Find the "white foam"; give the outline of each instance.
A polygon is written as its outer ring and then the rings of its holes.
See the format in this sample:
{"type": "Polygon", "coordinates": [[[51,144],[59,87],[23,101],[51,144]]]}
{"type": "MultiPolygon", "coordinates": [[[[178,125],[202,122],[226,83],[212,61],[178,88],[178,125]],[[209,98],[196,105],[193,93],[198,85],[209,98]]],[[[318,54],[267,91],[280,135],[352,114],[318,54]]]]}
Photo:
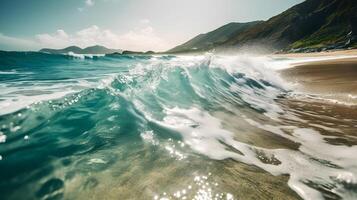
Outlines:
{"type": "Polygon", "coordinates": [[[140,135],[143,140],[150,143],[154,145],[158,145],[159,143],[155,137],[153,131],[146,131],[140,134],[140,135]]]}
{"type": "Polygon", "coordinates": [[[336,104],[348,106],[353,106],[357,105],[357,99],[354,95],[342,93],[338,94],[338,93],[331,94],[327,94],[311,93],[299,91],[295,91],[291,93],[290,92],[289,96],[296,99],[313,101],[318,102],[323,102],[332,104],[336,104]]]}
{"type": "Polygon", "coordinates": [[[310,181],[322,184],[333,184],[341,189],[335,192],[348,200],[350,194],[343,192],[343,187],[340,182],[344,182],[352,183],[356,180],[357,168],[357,164],[355,161],[355,155],[357,155],[357,146],[348,147],[346,146],[338,146],[326,143],[323,136],[315,130],[310,128],[300,128],[293,126],[281,126],[263,125],[250,119],[246,120],[252,125],[273,133],[297,143],[301,145],[298,151],[286,149],[267,149],[250,145],[234,140],[232,133],[222,128],[220,120],[197,108],[193,107],[189,109],[184,109],[176,108],[166,109],[166,116],[162,121],[154,120],[156,123],[180,133],[183,137],[184,143],[188,145],[196,152],[218,160],[230,158],[249,164],[255,165],[275,175],[286,174],[290,175],[288,185],[305,199],[323,199],[322,194],[315,189],[308,186],[305,182],[310,181]],[[282,163],[278,165],[268,164],[264,163],[258,159],[257,151],[262,152],[270,157],[274,157],[282,163]],[[328,162],[343,168],[334,168],[322,163],[328,162]],[[282,130],[288,129],[292,131],[292,135],[286,133],[282,130]],[[229,150],[228,145],[241,153],[242,154],[229,150]],[[321,159],[323,162],[316,161],[321,159]]]}
{"type": "Polygon", "coordinates": [[[55,83],[43,81],[39,82],[33,82],[25,81],[13,83],[8,83],[0,85],[0,95],[2,100],[0,102],[0,115],[11,113],[39,102],[62,98],[63,97],[80,91],[86,88],[91,88],[95,84],[84,80],[67,80],[67,82],[61,82],[55,83]],[[23,84],[27,84],[32,86],[23,86],[23,84]]]}
{"type": "Polygon", "coordinates": [[[355,55],[343,55],[325,56],[305,57],[288,57],[290,56],[284,57],[279,57],[279,55],[275,55],[273,56],[264,56],[262,57],[266,59],[267,66],[275,70],[281,70],[294,67],[298,65],[307,63],[312,62],[327,61],[331,60],[344,59],[357,58],[357,56],[355,55]]]}
{"type": "Polygon", "coordinates": [[[4,71],[0,71],[0,75],[14,74],[15,74],[19,73],[15,70],[6,70],[4,71]]]}
{"type": "Polygon", "coordinates": [[[219,67],[226,70],[231,73],[244,73],[248,77],[257,80],[262,80],[270,82],[270,83],[285,89],[290,89],[289,84],[280,77],[276,70],[278,69],[277,64],[273,62],[274,60],[268,57],[264,56],[237,55],[233,56],[210,56],[211,60],[210,67],[219,67]]]}
{"type": "Polygon", "coordinates": [[[91,58],[91,59],[95,57],[102,57],[106,55],[104,54],[77,54],[73,52],[67,52],[69,53],[65,54],[66,55],[76,58],[80,59],[91,58]]]}
{"type": "Polygon", "coordinates": [[[196,108],[192,108],[188,110],[176,108],[171,109],[167,109],[166,112],[167,116],[165,117],[163,122],[157,121],[161,125],[175,130],[181,133],[184,139],[185,144],[189,145],[192,149],[199,153],[206,155],[214,159],[224,159],[230,157],[229,153],[225,152],[215,151],[215,149],[224,149],[225,147],[220,141],[232,137],[231,133],[227,131],[220,128],[220,121],[214,118],[207,113],[201,111],[196,108]]]}
{"type": "MultiPolygon", "coordinates": [[[[216,56],[211,54],[202,56],[178,56],[168,60],[152,59],[137,63],[120,76],[113,75],[107,76],[95,85],[84,83],[82,87],[73,86],[82,84],[79,82],[67,84],[60,83],[41,85],[32,85],[31,89],[37,91],[49,91],[49,93],[39,93],[35,95],[23,95],[24,88],[7,85],[1,85],[0,95],[5,99],[0,102],[0,114],[9,113],[36,102],[58,98],[85,88],[96,87],[102,89],[108,88],[114,95],[122,95],[134,104],[136,108],[145,114],[146,119],[172,130],[181,134],[184,145],[188,145],[195,153],[204,155],[217,160],[232,158],[238,161],[257,166],[275,175],[290,174],[288,185],[305,199],[322,199],[321,193],[305,184],[306,180],[320,183],[335,184],[341,188],[335,192],[348,200],[348,194],[343,191],[342,183],[354,183],[356,179],[357,167],[355,160],[357,153],[357,146],[348,147],[332,145],[325,142],[326,138],[313,128],[302,128],[295,126],[279,126],[261,123],[245,117],[246,121],[249,125],[272,133],[296,143],[300,144],[299,151],[284,149],[267,149],[244,143],[233,139],[235,134],[221,127],[221,120],[196,106],[186,109],[176,107],[172,108],[157,102],[164,110],[164,118],[156,119],[140,98],[143,93],[149,91],[155,92],[161,81],[167,81],[170,70],[177,67],[183,69],[182,73],[192,81],[191,68],[198,69],[202,67],[223,69],[232,75],[236,73],[243,73],[248,78],[259,82],[263,80],[285,89],[289,89],[289,85],[283,81],[275,71],[282,68],[279,65],[280,61],[275,62],[272,58],[266,57],[238,56],[216,56]],[[264,163],[258,158],[257,151],[261,152],[270,157],[274,157],[280,161],[279,165],[264,163]],[[128,90],[122,91],[112,88],[111,83],[115,80],[127,85],[128,90]],[[334,168],[323,163],[322,161],[338,165],[340,168],[334,168]],[[133,82],[141,83],[139,87],[132,87],[133,82]],[[146,76],[152,72],[153,76],[146,76]]],[[[236,84],[230,84],[230,92],[237,92],[244,102],[257,109],[263,109],[265,115],[277,121],[281,115],[304,124],[304,120],[291,116],[277,104],[274,99],[283,91],[277,88],[264,85],[262,89],[246,87],[243,80],[236,80],[236,84]]],[[[183,160],[186,155],[179,150],[169,142],[162,144],[169,154],[183,160]]],[[[146,143],[158,144],[152,130],[141,133],[141,137],[146,143]]],[[[205,93],[199,90],[201,86],[190,83],[198,95],[205,99],[205,93]]],[[[101,163],[97,160],[92,160],[92,163],[101,163]]],[[[326,128],[318,125],[314,126],[318,128],[326,128]]],[[[117,110],[117,105],[112,107],[117,110]]]]}
{"type": "Polygon", "coordinates": [[[7,136],[0,132],[0,143],[5,143],[6,141],[7,136]]]}

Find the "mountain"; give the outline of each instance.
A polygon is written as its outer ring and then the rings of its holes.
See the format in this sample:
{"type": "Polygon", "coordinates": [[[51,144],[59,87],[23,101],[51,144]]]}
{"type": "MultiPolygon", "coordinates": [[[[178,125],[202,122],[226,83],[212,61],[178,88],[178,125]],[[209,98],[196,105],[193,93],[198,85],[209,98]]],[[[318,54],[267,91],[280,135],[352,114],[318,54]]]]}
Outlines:
{"type": "Polygon", "coordinates": [[[93,46],[91,46],[83,49],[82,52],[82,54],[108,54],[118,52],[122,52],[122,50],[114,49],[109,49],[103,46],[97,45],[93,46]]]}
{"type": "Polygon", "coordinates": [[[255,22],[241,23],[230,23],[223,26],[213,31],[203,34],[201,34],[192,39],[185,43],[174,48],[169,50],[168,52],[173,53],[200,50],[206,50],[212,48],[225,42],[230,38],[234,37],[234,36],[239,34],[245,30],[253,26],[262,22],[263,21],[253,21],[255,22]]]}
{"type": "MultiPolygon", "coordinates": [[[[210,42],[214,44],[210,49],[216,49],[239,48],[252,45],[266,46],[275,50],[292,51],[316,51],[341,48],[357,48],[357,0],[307,0],[305,1],[266,21],[258,23],[242,31],[232,35],[221,44],[219,40],[210,42]]],[[[194,41],[195,38],[186,43],[194,41]]],[[[207,50],[203,48],[201,50],[207,50]]]]}
{"type": "Polygon", "coordinates": [[[119,49],[109,49],[103,46],[97,45],[93,46],[87,47],[83,49],[79,47],[75,46],[71,46],[63,49],[53,49],[45,48],[40,50],[40,52],[42,52],[54,54],[65,54],[71,52],[78,54],[109,54],[117,52],[121,53],[123,51],[119,49]]]}
{"type": "Polygon", "coordinates": [[[263,23],[253,27],[243,33],[236,35],[228,40],[224,45],[233,46],[240,46],[250,44],[262,44],[271,46],[276,49],[287,49],[308,48],[327,47],[339,44],[340,46],[352,39],[355,41],[350,41],[356,43],[357,9],[357,0],[308,0],[295,6],[263,23]],[[355,38],[352,38],[352,33],[355,38]]]}
{"type": "Polygon", "coordinates": [[[71,46],[67,47],[63,49],[54,49],[44,48],[39,51],[42,52],[56,54],[62,54],[66,53],[71,52],[79,54],[81,54],[79,53],[83,50],[79,47],[75,46],[71,46]]]}

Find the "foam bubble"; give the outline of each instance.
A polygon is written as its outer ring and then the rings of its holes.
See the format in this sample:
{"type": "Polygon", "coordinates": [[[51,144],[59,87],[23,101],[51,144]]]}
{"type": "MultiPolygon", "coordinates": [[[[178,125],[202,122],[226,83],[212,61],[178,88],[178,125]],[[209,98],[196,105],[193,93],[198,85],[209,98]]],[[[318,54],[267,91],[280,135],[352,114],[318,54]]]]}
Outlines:
{"type": "MultiPolygon", "coordinates": [[[[278,135],[300,144],[299,151],[284,149],[267,149],[239,142],[235,140],[232,133],[222,128],[220,120],[212,116],[208,113],[197,108],[193,107],[189,109],[181,109],[177,108],[166,109],[166,117],[161,121],[156,121],[156,123],[180,133],[185,143],[191,147],[194,151],[214,159],[220,160],[230,158],[249,164],[255,165],[275,175],[286,174],[290,174],[289,186],[305,199],[323,199],[322,194],[315,188],[309,186],[308,183],[313,182],[319,184],[330,184],[338,186],[341,184],[335,180],[350,182],[356,181],[354,176],[357,172],[357,163],[353,160],[357,152],[357,146],[350,147],[342,146],[338,146],[326,143],[323,136],[315,130],[310,128],[302,128],[291,126],[287,127],[281,126],[263,125],[250,119],[246,119],[250,124],[278,135]],[[258,157],[257,151],[261,152],[278,160],[281,163],[277,165],[262,162],[258,157]],[[292,131],[292,136],[286,133],[282,130],[289,129],[292,131]],[[228,147],[233,147],[236,151],[230,151],[228,147]],[[332,165],[325,165],[326,162],[332,165]],[[349,174],[344,176],[341,174],[349,174]]],[[[346,193],[341,193],[335,192],[345,197],[346,193]]]]}
{"type": "Polygon", "coordinates": [[[93,59],[95,57],[103,57],[106,55],[104,54],[77,54],[73,52],[69,52],[66,54],[64,54],[70,56],[74,58],[83,59],[88,58],[93,59]]]}
{"type": "Polygon", "coordinates": [[[29,106],[36,103],[57,99],[82,91],[81,90],[95,87],[98,83],[90,82],[85,80],[79,79],[77,80],[67,80],[64,82],[58,81],[60,82],[40,81],[35,82],[29,81],[23,81],[15,83],[9,83],[1,85],[0,96],[2,97],[2,101],[0,101],[0,115],[8,114],[29,106]],[[30,85],[25,87],[22,85],[30,85]]]}

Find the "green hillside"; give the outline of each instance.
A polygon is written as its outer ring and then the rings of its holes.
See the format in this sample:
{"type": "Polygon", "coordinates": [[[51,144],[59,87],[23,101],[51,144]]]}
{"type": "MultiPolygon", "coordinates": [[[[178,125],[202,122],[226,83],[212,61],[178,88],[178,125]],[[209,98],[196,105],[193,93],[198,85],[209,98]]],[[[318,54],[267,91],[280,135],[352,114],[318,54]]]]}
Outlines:
{"type": "Polygon", "coordinates": [[[303,3],[296,5],[280,14],[271,18],[266,21],[247,23],[244,24],[234,23],[235,31],[227,27],[233,27],[233,24],[228,24],[216,30],[206,34],[202,34],[183,44],[170,50],[169,52],[188,51],[196,50],[197,51],[204,51],[214,49],[240,48],[246,46],[257,45],[280,51],[318,51],[330,49],[357,48],[357,0],[306,0],[303,3]]]}
{"type": "Polygon", "coordinates": [[[261,21],[253,21],[255,22],[243,23],[230,23],[223,26],[213,31],[203,34],[201,34],[183,44],[176,47],[168,51],[168,52],[172,53],[201,50],[207,50],[215,47],[222,44],[234,36],[239,34],[249,28],[250,28],[255,25],[261,23],[261,21]]]}

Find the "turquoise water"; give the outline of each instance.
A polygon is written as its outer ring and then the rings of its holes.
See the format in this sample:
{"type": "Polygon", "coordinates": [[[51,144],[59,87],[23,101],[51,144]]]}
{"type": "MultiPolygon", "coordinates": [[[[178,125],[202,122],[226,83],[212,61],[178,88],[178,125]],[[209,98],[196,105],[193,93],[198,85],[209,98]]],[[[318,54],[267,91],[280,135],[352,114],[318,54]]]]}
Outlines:
{"type": "Polygon", "coordinates": [[[282,80],[277,72],[273,69],[274,59],[257,57],[204,55],[198,56],[177,56],[157,55],[153,56],[91,55],[53,55],[34,52],[0,52],[0,199],[245,199],[355,199],[357,194],[356,187],[357,164],[354,156],[357,152],[355,135],[357,119],[346,116],[342,118],[323,113],[320,109],[302,110],[300,104],[313,104],[296,96],[291,85],[282,80]],[[327,142],[346,139],[349,143],[327,142]]]}

